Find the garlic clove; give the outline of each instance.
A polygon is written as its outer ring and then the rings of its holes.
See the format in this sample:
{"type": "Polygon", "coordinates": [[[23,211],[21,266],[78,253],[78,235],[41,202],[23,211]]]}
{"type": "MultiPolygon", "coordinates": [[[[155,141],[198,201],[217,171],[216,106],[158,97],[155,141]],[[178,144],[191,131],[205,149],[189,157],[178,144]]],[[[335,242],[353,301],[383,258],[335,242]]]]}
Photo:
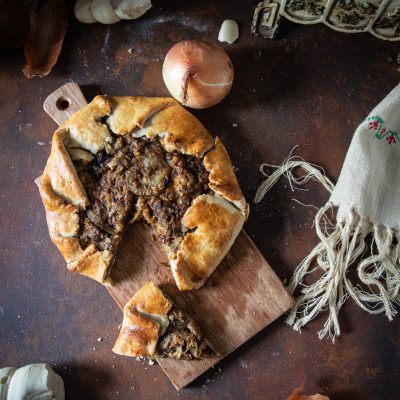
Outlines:
{"type": "Polygon", "coordinates": [[[226,42],[230,44],[234,43],[238,38],[239,36],[239,28],[237,22],[233,20],[229,19],[226,19],[222,24],[219,32],[218,39],[221,42],[226,42]]]}
{"type": "Polygon", "coordinates": [[[25,399],[38,400],[64,400],[65,396],[64,391],[64,386],[62,378],[53,371],[48,365],[42,363],[40,364],[31,364],[18,369],[17,370],[12,377],[7,394],[7,400],[25,399]]]}
{"type": "Polygon", "coordinates": [[[7,400],[7,395],[10,382],[13,375],[16,370],[15,368],[11,367],[8,367],[0,369],[0,400],[7,400]]]}
{"type": "Polygon", "coordinates": [[[97,22],[97,21],[93,14],[92,9],[92,0],[78,0],[75,5],[74,8],[74,12],[75,16],[80,22],[89,24],[97,22]]]}
{"type": "Polygon", "coordinates": [[[92,12],[94,16],[97,21],[103,24],[112,24],[120,21],[122,19],[116,15],[111,6],[110,0],[92,0],[92,12]]]}
{"type": "Polygon", "coordinates": [[[111,0],[111,5],[114,11],[121,19],[125,19],[129,20],[138,18],[148,11],[152,6],[151,0],[111,0]]]}

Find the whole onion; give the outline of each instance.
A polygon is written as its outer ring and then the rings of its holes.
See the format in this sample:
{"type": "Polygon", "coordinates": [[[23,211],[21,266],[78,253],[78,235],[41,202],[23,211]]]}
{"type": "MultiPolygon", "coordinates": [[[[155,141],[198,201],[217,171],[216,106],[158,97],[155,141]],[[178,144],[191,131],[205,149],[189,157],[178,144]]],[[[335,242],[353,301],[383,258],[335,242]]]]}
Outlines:
{"type": "Polygon", "coordinates": [[[220,47],[203,41],[195,40],[186,40],[175,44],[168,52],[165,58],[162,71],[164,81],[168,89],[172,96],[184,105],[193,108],[201,109],[210,107],[220,102],[229,92],[232,85],[234,72],[230,58],[220,47]]]}

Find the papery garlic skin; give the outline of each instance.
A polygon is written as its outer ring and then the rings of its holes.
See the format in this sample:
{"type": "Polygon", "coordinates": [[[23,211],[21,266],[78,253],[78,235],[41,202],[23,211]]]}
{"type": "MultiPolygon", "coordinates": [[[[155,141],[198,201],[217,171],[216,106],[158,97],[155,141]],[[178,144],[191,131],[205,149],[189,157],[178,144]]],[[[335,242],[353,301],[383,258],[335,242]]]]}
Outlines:
{"type": "Polygon", "coordinates": [[[79,21],[83,23],[89,24],[97,22],[97,21],[93,14],[92,9],[92,0],[78,0],[75,4],[74,8],[74,12],[75,16],[78,20],[79,21]]]}
{"type": "Polygon", "coordinates": [[[91,8],[93,15],[97,21],[103,24],[112,24],[120,21],[121,19],[114,11],[111,5],[110,0],[92,0],[91,8]]]}
{"type": "Polygon", "coordinates": [[[227,19],[222,24],[219,32],[218,39],[221,42],[226,42],[230,44],[232,44],[238,39],[239,35],[239,28],[237,23],[235,20],[227,19]]]}
{"type": "Polygon", "coordinates": [[[111,0],[111,5],[116,15],[122,19],[129,20],[138,18],[148,11],[152,6],[151,0],[111,0]]]}
{"type": "Polygon", "coordinates": [[[34,400],[65,400],[64,384],[62,378],[58,375],[46,364],[41,363],[39,364],[31,364],[18,369],[14,373],[11,378],[5,398],[1,398],[1,400],[21,400],[25,399],[34,400]]]}

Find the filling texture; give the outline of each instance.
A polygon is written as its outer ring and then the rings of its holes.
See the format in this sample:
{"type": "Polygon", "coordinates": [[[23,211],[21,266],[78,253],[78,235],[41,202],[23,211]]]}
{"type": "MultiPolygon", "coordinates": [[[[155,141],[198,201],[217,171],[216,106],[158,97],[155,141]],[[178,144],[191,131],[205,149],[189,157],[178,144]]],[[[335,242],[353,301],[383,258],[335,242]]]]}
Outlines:
{"type": "Polygon", "coordinates": [[[157,352],[160,357],[167,357],[186,360],[200,359],[206,357],[216,356],[217,354],[208,343],[204,337],[198,325],[181,310],[174,306],[173,306],[168,314],[169,324],[165,332],[160,338],[157,345],[157,352]]]}
{"type": "Polygon", "coordinates": [[[81,212],[80,219],[81,229],[80,242],[83,249],[93,243],[98,249],[115,251],[121,239],[121,235],[129,223],[143,218],[151,227],[155,235],[169,252],[175,253],[185,234],[181,221],[184,214],[191,204],[194,198],[208,191],[208,174],[202,164],[200,159],[175,152],[169,153],[164,150],[158,139],[136,138],[130,134],[123,136],[114,136],[113,142],[109,143],[104,150],[98,153],[92,161],[80,160],[74,161],[74,166],[90,200],[90,206],[81,212]]]}

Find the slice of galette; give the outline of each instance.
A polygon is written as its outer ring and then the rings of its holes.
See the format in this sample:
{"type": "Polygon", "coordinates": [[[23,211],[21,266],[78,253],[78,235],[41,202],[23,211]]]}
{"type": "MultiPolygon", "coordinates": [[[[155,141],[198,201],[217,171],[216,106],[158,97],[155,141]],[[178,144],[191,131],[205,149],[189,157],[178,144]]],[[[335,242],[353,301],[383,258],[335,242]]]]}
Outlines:
{"type": "Polygon", "coordinates": [[[215,269],[226,254],[240,231],[247,216],[248,207],[238,184],[228,155],[221,141],[213,138],[198,120],[174,100],[169,98],[117,97],[96,96],[93,101],[74,114],[53,135],[50,157],[42,175],[37,181],[45,209],[50,236],[67,261],[68,269],[105,283],[124,233],[130,224],[141,219],[146,221],[167,253],[174,277],[180,290],[189,290],[200,287],[215,269]]]}
{"type": "Polygon", "coordinates": [[[134,357],[145,356],[149,358],[164,357],[186,360],[196,360],[209,357],[219,356],[210,345],[197,324],[185,313],[171,302],[153,282],[149,282],[140,289],[124,307],[124,316],[119,336],[112,351],[118,354],[134,357]]]}

